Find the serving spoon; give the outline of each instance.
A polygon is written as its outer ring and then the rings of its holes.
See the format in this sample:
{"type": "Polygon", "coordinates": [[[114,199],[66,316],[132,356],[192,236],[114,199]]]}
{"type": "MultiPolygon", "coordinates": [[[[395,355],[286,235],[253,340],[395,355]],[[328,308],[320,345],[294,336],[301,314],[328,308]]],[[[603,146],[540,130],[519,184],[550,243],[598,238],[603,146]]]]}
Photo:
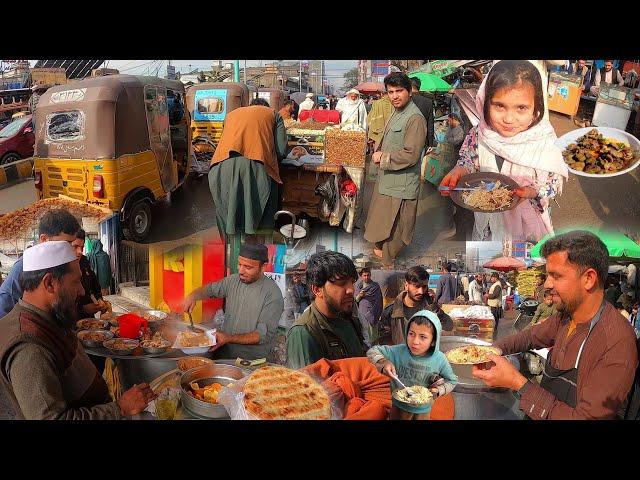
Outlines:
{"type": "MultiPolygon", "coordinates": [[[[438,190],[441,191],[469,191],[481,189],[481,186],[471,187],[458,187],[451,189],[450,187],[446,186],[438,186],[438,190]]],[[[495,182],[489,182],[484,185],[484,189],[485,191],[490,192],[495,188],[495,182]]]]}

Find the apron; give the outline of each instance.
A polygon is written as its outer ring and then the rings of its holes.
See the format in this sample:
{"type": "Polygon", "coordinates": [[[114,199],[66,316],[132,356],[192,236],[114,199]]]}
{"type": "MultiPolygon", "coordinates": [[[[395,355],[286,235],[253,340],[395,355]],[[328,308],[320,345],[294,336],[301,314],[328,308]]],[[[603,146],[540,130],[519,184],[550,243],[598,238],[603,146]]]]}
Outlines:
{"type": "Polygon", "coordinates": [[[566,370],[561,370],[554,368],[551,363],[553,349],[549,352],[540,386],[550,393],[554,395],[558,400],[567,404],[573,408],[577,407],[577,389],[578,367],[583,349],[594,327],[600,319],[605,306],[604,301],[597,313],[591,321],[587,335],[582,343],[578,353],[574,368],[566,370]]]}

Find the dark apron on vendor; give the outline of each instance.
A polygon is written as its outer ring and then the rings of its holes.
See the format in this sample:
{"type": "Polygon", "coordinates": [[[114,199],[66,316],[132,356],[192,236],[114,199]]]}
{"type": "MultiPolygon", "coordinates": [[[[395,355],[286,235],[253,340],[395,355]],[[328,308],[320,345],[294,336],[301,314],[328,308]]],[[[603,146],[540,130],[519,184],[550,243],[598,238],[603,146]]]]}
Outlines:
{"type": "Polygon", "coordinates": [[[549,353],[543,373],[543,376],[540,385],[544,389],[555,396],[557,400],[565,403],[574,409],[577,405],[577,389],[578,367],[582,352],[587,341],[594,327],[600,319],[605,306],[604,301],[599,310],[591,321],[587,335],[582,343],[577,356],[574,368],[563,370],[557,369],[552,366],[552,351],[549,353]]]}

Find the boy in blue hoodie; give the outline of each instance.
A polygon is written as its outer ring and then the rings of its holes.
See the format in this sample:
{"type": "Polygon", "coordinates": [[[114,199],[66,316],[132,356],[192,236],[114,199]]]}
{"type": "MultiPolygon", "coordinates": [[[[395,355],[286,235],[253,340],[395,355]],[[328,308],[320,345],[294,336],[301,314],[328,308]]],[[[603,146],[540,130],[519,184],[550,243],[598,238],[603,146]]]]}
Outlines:
{"type": "MultiPolygon", "coordinates": [[[[446,357],[439,349],[442,327],[437,315],[431,311],[421,310],[412,316],[407,325],[405,333],[406,343],[392,346],[373,346],[367,353],[368,359],[384,374],[390,377],[396,376],[408,387],[419,385],[429,388],[434,398],[452,392],[457,382],[457,377],[454,373],[446,357]]],[[[408,406],[398,401],[393,396],[390,420],[428,420],[431,409],[431,403],[425,406],[408,406]]],[[[395,390],[403,388],[391,377],[391,385],[392,395],[395,390]]]]}

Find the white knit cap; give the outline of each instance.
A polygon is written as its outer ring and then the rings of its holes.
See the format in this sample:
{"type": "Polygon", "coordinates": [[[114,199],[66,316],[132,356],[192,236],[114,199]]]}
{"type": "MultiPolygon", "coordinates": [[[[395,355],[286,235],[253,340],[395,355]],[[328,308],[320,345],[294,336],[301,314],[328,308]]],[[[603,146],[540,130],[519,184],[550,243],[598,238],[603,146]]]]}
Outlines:
{"type": "Polygon", "coordinates": [[[306,98],[313,98],[314,94],[312,93],[307,93],[306,96],[306,98]]]}
{"type": "Polygon", "coordinates": [[[26,249],[23,256],[23,271],[37,271],[51,268],[67,264],[78,259],[77,258],[74,250],[68,241],[46,241],[26,249]]]}
{"type": "Polygon", "coordinates": [[[352,94],[360,95],[360,92],[354,88],[350,89],[347,93],[347,95],[352,94]]]}

